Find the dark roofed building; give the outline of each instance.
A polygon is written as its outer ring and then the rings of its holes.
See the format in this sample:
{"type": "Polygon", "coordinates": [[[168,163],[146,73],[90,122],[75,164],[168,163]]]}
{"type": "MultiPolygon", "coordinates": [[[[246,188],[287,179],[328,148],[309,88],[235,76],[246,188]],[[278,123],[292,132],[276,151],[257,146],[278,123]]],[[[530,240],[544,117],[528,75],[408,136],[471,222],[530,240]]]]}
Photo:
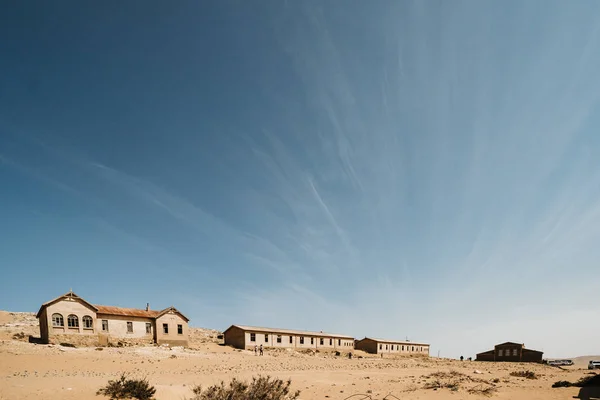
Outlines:
{"type": "Polygon", "coordinates": [[[543,352],[525,348],[524,344],[512,342],[507,342],[496,345],[494,349],[477,354],[476,361],[494,361],[501,362],[499,361],[516,362],[542,362],[543,352]]]}

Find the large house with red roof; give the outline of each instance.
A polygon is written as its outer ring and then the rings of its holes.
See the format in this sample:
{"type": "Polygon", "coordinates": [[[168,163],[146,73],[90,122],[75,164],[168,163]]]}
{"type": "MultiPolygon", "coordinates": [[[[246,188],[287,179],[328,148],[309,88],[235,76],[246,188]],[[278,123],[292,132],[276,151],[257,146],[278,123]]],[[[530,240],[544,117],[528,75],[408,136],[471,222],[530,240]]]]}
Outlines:
{"type": "Polygon", "coordinates": [[[71,291],[43,304],[36,315],[39,321],[41,338],[43,343],[70,343],[75,342],[90,345],[104,345],[120,343],[144,343],[167,344],[171,346],[188,346],[188,325],[189,319],[172,306],[161,310],[150,310],[149,305],[144,309],[126,308],[91,304],[71,291]]]}

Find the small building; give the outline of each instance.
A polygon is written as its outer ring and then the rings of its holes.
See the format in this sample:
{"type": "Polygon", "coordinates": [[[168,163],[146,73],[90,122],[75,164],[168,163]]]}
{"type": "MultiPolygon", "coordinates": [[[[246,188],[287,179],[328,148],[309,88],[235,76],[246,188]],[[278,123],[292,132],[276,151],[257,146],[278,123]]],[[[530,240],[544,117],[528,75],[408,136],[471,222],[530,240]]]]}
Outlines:
{"type": "Polygon", "coordinates": [[[172,346],[188,346],[189,319],[172,306],[161,310],[151,310],[148,303],[145,309],[126,308],[91,304],[71,291],[45,303],[41,306],[36,316],[39,320],[41,339],[43,343],[74,343],[91,346],[98,345],[106,345],[113,342],[168,344],[172,346]]]}
{"type": "Polygon", "coordinates": [[[368,353],[375,354],[424,355],[429,356],[430,345],[429,344],[414,342],[406,340],[404,341],[380,339],[365,337],[365,338],[356,342],[354,347],[358,350],[362,350],[368,353]]]}
{"type": "Polygon", "coordinates": [[[496,345],[494,349],[477,354],[476,361],[492,361],[523,362],[542,362],[543,352],[525,348],[524,344],[512,342],[507,342],[496,345]]]}
{"type": "Polygon", "coordinates": [[[263,345],[263,347],[280,348],[315,349],[334,350],[352,350],[354,347],[354,338],[350,336],[319,332],[247,326],[239,325],[231,325],[224,333],[224,343],[235,348],[242,349],[254,349],[255,346],[263,345]]]}

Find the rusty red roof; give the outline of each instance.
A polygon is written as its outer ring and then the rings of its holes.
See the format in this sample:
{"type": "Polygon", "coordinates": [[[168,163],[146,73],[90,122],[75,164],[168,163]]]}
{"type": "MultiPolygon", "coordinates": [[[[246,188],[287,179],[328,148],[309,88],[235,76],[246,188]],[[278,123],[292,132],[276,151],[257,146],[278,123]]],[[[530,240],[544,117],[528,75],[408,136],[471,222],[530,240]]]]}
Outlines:
{"type": "Polygon", "coordinates": [[[156,318],[160,312],[159,310],[148,310],[132,308],[126,308],[113,306],[97,305],[93,305],[98,309],[97,314],[115,315],[137,317],[152,318],[156,318]]]}

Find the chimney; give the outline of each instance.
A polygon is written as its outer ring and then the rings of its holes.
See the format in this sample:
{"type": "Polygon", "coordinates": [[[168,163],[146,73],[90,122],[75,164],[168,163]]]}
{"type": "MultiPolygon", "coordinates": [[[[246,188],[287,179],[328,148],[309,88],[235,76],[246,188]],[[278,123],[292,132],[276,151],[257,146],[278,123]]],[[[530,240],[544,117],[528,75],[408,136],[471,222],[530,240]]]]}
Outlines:
{"type": "Polygon", "coordinates": [[[146,307],[146,311],[149,311],[150,309],[149,303],[147,303],[146,307]]]}

